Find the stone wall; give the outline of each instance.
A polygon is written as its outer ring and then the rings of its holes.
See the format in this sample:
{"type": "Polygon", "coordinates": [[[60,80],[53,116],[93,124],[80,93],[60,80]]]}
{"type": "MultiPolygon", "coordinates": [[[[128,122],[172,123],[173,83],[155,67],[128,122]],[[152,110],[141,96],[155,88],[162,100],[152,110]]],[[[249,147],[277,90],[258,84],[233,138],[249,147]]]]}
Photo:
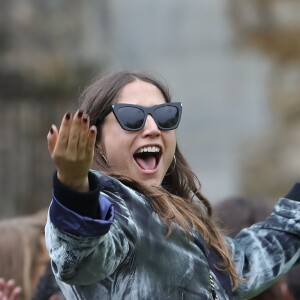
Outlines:
{"type": "Polygon", "coordinates": [[[0,218],[18,214],[24,214],[31,213],[44,206],[48,205],[51,197],[51,178],[54,167],[47,150],[46,136],[53,121],[58,124],[65,111],[73,110],[80,90],[93,73],[101,69],[102,56],[98,54],[98,60],[95,60],[84,41],[88,41],[85,34],[89,28],[85,26],[85,21],[91,12],[79,1],[45,1],[23,0],[6,1],[2,0],[0,14],[0,108],[1,112],[0,125],[0,188],[1,192],[0,203],[0,218]]]}
{"type": "Polygon", "coordinates": [[[242,139],[257,135],[267,124],[265,113],[266,78],[269,71],[269,64],[261,53],[273,58],[273,70],[280,69],[279,56],[274,52],[267,52],[266,47],[257,29],[257,23],[247,23],[249,16],[239,12],[248,5],[253,11],[250,15],[256,21],[264,21],[269,18],[258,18],[256,13],[261,2],[236,1],[231,7],[231,19],[235,21],[235,26],[229,26],[228,1],[192,0],[187,4],[179,0],[142,2],[137,0],[91,0],[87,1],[53,0],[0,0],[0,107],[3,115],[0,130],[0,175],[1,203],[0,216],[32,212],[49,202],[53,165],[47,153],[45,137],[52,122],[58,123],[66,110],[72,109],[78,95],[88,79],[105,68],[125,68],[150,71],[166,79],[170,86],[174,99],[184,102],[184,112],[181,125],[177,133],[183,151],[203,185],[203,192],[212,202],[239,192],[239,179],[240,143],[242,139]],[[253,45],[259,50],[255,54],[244,55],[243,51],[236,51],[235,44],[244,45],[247,49],[253,45]]]}
{"type": "Polygon", "coordinates": [[[237,38],[236,42],[239,47],[246,48],[250,47],[262,52],[272,63],[272,70],[270,74],[268,103],[272,114],[272,122],[266,132],[258,139],[252,140],[244,147],[248,149],[245,161],[242,165],[243,175],[241,184],[243,192],[247,194],[266,197],[277,197],[285,194],[289,189],[295,180],[299,180],[300,174],[300,63],[300,20],[299,16],[300,2],[291,0],[239,1],[231,0],[231,7],[232,18],[237,38]]]}

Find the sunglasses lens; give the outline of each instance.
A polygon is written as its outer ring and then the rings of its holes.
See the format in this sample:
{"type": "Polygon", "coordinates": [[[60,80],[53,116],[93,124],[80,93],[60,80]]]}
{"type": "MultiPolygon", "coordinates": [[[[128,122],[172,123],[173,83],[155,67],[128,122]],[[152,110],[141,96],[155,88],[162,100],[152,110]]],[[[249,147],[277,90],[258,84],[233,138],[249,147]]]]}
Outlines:
{"type": "Polygon", "coordinates": [[[144,113],[141,109],[133,107],[120,107],[117,112],[119,121],[121,122],[123,126],[129,129],[136,130],[142,127],[144,120],[144,113]]]}
{"type": "Polygon", "coordinates": [[[155,110],[155,118],[158,126],[162,128],[163,129],[168,129],[173,128],[177,124],[179,117],[179,111],[177,107],[173,106],[167,106],[169,105],[165,106],[162,106],[155,110]]]}

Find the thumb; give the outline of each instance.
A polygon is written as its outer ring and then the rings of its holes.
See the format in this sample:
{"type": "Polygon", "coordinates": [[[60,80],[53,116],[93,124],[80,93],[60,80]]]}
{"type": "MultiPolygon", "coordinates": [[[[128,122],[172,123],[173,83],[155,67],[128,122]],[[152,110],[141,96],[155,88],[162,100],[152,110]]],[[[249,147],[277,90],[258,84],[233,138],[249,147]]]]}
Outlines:
{"type": "Polygon", "coordinates": [[[56,126],[52,124],[47,136],[48,148],[49,153],[52,155],[57,141],[58,135],[58,131],[56,126]]]}

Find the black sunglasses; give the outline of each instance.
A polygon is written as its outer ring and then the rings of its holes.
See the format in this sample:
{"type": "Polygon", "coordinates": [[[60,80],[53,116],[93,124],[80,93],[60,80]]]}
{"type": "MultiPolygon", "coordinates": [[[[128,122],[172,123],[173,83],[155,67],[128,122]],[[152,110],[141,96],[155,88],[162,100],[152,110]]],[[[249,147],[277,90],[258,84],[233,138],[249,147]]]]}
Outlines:
{"type": "Polygon", "coordinates": [[[145,107],[137,105],[129,104],[117,103],[106,109],[98,118],[96,122],[96,126],[112,111],[120,125],[124,130],[131,131],[137,131],[143,129],[147,117],[149,113],[152,116],[160,130],[172,130],[177,128],[179,124],[181,116],[182,110],[182,103],[178,102],[169,102],[149,107],[145,107]]]}

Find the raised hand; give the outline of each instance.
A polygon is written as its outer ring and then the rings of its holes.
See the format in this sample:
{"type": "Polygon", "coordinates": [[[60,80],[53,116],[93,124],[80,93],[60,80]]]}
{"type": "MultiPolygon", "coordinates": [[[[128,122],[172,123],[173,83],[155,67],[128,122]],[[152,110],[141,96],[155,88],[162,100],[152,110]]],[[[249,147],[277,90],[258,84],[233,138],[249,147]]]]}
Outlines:
{"type": "Polygon", "coordinates": [[[0,300],[16,300],[20,299],[21,291],[22,293],[21,287],[17,286],[15,281],[13,279],[7,280],[7,281],[2,278],[0,278],[0,300]]]}
{"type": "Polygon", "coordinates": [[[94,147],[96,139],[96,132],[97,130],[95,126],[89,126],[89,117],[81,111],[77,111],[73,117],[70,113],[66,113],[62,120],[59,131],[55,125],[52,125],[50,131],[47,136],[48,148],[50,154],[56,166],[58,179],[64,184],[79,191],[88,191],[89,187],[88,178],[87,174],[92,165],[94,154],[94,147]]]}

